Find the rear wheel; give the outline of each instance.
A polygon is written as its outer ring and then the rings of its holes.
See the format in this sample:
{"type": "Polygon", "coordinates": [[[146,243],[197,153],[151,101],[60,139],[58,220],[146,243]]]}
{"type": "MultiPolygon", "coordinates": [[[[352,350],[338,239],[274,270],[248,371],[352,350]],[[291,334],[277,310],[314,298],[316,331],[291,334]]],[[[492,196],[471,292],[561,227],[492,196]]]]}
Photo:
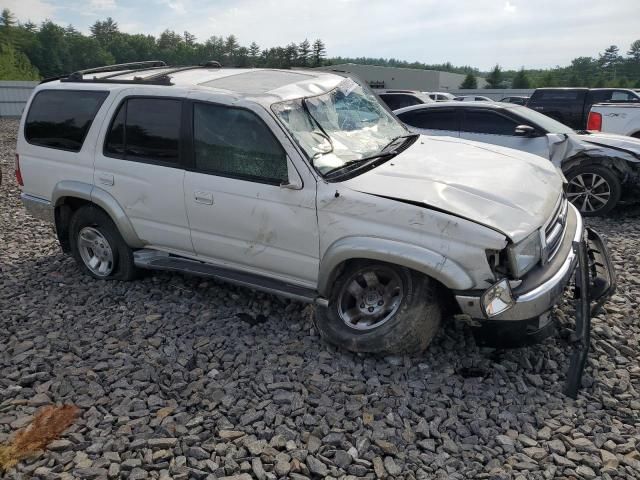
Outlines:
{"type": "Polygon", "coordinates": [[[584,216],[593,216],[604,215],[613,209],[619,201],[621,194],[621,182],[615,173],[606,167],[599,165],[585,165],[571,169],[565,174],[568,182],[567,193],[568,198],[584,216]]]}
{"type": "Polygon", "coordinates": [[[69,231],[72,255],[84,272],[97,279],[112,280],[129,280],[135,278],[137,271],[133,261],[133,253],[120,234],[117,228],[109,216],[102,210],[93,206],[84,206],[77,210],[71,219],[69,231]]]}
{"type": "Polygon", "coordinates": [[[379,262],[358,261],[350,265],[340,276],[335,283],[330,295],[328,307],[319,307],[316,317],[316,327],[323,338],[329,342],[345,349],[357,352],[389,353],[408,353],[425,350],[437,331],[441,321],[441,308],[436,295],[436,285],[426,276],[395,265],[379,262]]]}

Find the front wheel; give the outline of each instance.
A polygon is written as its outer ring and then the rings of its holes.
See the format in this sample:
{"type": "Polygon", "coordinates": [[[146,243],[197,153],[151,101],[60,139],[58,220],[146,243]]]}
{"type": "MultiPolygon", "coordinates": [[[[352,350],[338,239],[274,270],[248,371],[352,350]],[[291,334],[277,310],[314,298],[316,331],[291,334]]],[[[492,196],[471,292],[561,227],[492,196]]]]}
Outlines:
{"type": "Polygon", "coordinates": [[[410,353],[424,350],[435,335],[440,324],[442,315],[436,292],[437,287],[433,281],[426,276],[402,267],[380,262],[358,261],[347,267],[334,284],[329,300],[329,307],[319,307],[315,319],[316,327],[322,337],[328,342],[351,351],[389,354],[400,353],[410,353]]]}
{"type": "Polygon", "coordinates": [[[580,211],[583,216],[594,216],[603,215],[609,212],[615,207],[619,200],[621,195],[621,182],[615,173],[606,167],[599,165],[584,165],[569,170],[565,175],[568,181],[567,194],[568,199],[580,211]]]}

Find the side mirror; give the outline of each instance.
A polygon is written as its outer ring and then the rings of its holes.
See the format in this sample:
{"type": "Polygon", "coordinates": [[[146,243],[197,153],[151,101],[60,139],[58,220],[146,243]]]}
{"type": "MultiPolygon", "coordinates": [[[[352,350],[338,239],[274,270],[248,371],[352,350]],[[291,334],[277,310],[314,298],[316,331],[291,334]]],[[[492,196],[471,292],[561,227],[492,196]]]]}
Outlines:
{"type": "Polygon", "coordinates": [[[536,136],[536,131],[534,127],[527,125],[518,125],[515,129],[514,134],[516,135],[514,136],[532,137],[536,136]]]}

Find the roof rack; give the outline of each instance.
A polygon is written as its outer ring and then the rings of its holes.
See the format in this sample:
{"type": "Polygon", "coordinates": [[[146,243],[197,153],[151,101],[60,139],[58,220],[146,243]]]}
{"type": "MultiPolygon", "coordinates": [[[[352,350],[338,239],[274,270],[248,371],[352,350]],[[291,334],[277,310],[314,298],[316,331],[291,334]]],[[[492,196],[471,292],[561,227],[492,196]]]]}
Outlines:
{"type": "Polygon", "coordinates": [[[128,62],[130,63],[117,64],[82,70],[71,73],[67,78],[75,80],[82,79],[82,76],[86,74],[106,72],[111,72],[126,69],[133,69],[137,70],[152,67],[162,67],[167,66],[165,62],[157,60],[150,60],[152,61],[128,62]]]}

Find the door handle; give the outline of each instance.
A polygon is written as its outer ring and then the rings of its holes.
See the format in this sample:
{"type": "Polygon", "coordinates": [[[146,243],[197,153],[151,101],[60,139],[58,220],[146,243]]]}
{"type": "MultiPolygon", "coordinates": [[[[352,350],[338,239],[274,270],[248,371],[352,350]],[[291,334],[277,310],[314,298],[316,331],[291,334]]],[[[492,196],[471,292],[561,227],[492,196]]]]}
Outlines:
{"type": "Polygon", "coordinates": [[[208,205],[213,205],[213,194],[208,192],[197,191],[195,192],[194,193],[194,199],[196,203],[198,203],[208,205]]]}
{"type": "Polygon", "coordinates": [[[114,184],[114,176],[110,174],[100,173],[98,176],[98,180],[100,184],[109,186],[113,186],[114,184]]]}

